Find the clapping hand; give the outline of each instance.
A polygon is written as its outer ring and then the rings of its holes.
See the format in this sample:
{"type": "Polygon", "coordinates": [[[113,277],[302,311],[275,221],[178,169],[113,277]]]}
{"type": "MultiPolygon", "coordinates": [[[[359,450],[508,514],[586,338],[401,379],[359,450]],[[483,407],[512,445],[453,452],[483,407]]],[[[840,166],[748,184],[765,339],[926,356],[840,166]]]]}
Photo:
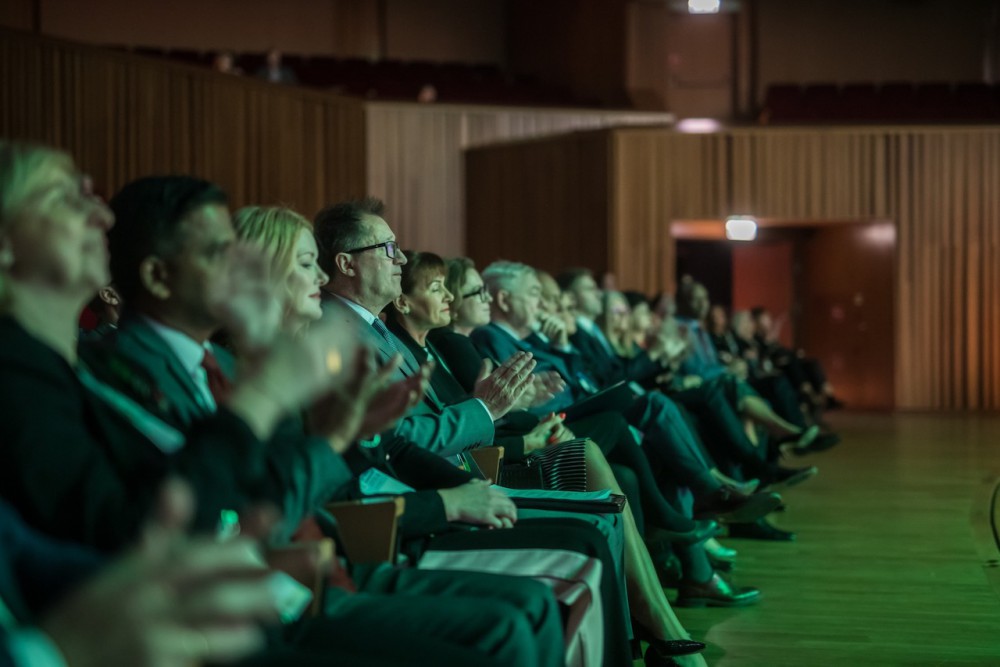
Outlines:
{"type": "Polygon", "coordinates": [[[533,374],[530,382],[526,390],[513,409],[528,409],[538,407],[547,403],[564,390],[566,386],[564,382],[556,371],[546,371],[533,374]]]}
{"type": "Polygon", "coordinates": [[[125,664],[140,667],[183,667],[204,662],[218,662],[236,660],[263,648],[265,639],[257,623],[277,620],[276,600],[268,578],[269,573],[253,540],[242,537],[221,543],[211,538],[187,538],[183,532],[193,512],[193,501],[187,487],[177,482],[166,485],[158,517],[147,526],[141,548],[112,564],[53,609],[41,622],[41,628],[56,644],[68,663],[76,667],[100,667],[111,664],[125,664]]]}
{"type": "Polygon", "coordinates": [[[421,373],[393,382],[392,378],[402,362],[402,357],[397,354],[379,369],[375,368],[372,350],[363,346],[358,351],[353,362],[353,368],[347,381],[320,398],[310,409],[310,429],[327,437],[335,451],[342,453],[358,438],[365,438],[390,428],[421,400],[428,384],[432,366],[428,364],[421,369],[421,373]]]}
{"type": "Polygon", "coordinates": [[[518,352],[501,365],[496,370],[492,370],[492,362],[488,359],[483,361],[479,376],[474,387],[473,396],[484,402],[494,420],[500,419],[512,409],[532,381],[532,372],[536,364],[529,352],[518,352]]]}

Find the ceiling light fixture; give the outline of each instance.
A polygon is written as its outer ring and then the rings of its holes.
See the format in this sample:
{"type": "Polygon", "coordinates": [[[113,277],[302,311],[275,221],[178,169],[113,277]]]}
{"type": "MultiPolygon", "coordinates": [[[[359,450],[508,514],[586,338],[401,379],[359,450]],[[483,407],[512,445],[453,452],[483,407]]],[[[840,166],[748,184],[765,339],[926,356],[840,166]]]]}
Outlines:
{"type": "Polygon", "coordinates": [[[726,219],[725,225],[726,237],[732,241],[752,241],[756,239],[758,228],[757,221],[752,216],[732,216],[726,219]]]}
{"type": "Polygon", "coordinates": [[[719,13],[720,9],[720,0],[688,0],[688,12],[694,14],[710,14],[719,13]]]}

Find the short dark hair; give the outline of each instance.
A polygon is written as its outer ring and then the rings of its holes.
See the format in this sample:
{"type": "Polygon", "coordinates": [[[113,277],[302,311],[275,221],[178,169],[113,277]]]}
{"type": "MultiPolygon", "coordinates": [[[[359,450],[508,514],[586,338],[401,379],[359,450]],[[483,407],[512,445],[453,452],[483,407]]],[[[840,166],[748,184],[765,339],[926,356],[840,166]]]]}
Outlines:
{"type": "Polygon", "coordinates": [[[382,217],[386,206],[379,198],[367,197],[362,199],[345,201],[323,208],[314,216],[314,233],[319,250],[319,264],[330,276],[334,276],[333,256],[357,247],[361,242],[363,234],[362,224],[364,217],[370,215],[382,217]]]}
{"type": "MultiPolygon", "coordinates": [[[[416,286],[419,278],[429,273],[438,273],[447,277],[447,265],[444,259],[438,255],[430,252],[407,251],[403,251],[407,259],[407,263],[401,266],[401,294],[406,295],[411,293],[416,286]]],[[[398,312],[393,302],[389,302],[386,309],[388,313],[398,315],[398,312]]]]}
{"type": "Polygon", "coordinates": [[[694,319],[697,315],[694,310],[693,305],[693,297],[697,289],[706,289],[703,284],[696,281],[689,276],[683,276],[678,288],[675,301],[676,312],[679,317],[694,319]]]}
{"type": "Polygon", "coordinates": [[[421,252],[405,251],[404,253],[407,258],[407,263],[401,266],[401,294],[409,294],[415,288],[418,278],[430,272],[437,272],[446,277],[447,267],[444,259],[435,253],[427,252],[421,252]]]}
{"type": "Polygon", "coordinates": [[[585,277],[594,277],[593,272],[587,268],[575,267],[563,271],[558,274],[555,279],[561,291],[569,291],[578,280],[585,277]]]}
{"type": "Polygon", "coordinates": [[[150,255],[169,257],[178,250],[178,232],[181,222],[193,211],[205,205],[228,205],[227,194],[218,186],[205,180],[189,176],[158,176],[138,179],[125,185],[108,203],[117,220],[108,235],[111,273],[116,289],[124,302],[129,303],[143,290],[138,271],[141,264],[150,255]]]}
{"type": "Polygon", "coordinates": [[[766,307],[759,305],[750,308],[750,313],[751,317],[755,320],[768,312],[766,307]]]}

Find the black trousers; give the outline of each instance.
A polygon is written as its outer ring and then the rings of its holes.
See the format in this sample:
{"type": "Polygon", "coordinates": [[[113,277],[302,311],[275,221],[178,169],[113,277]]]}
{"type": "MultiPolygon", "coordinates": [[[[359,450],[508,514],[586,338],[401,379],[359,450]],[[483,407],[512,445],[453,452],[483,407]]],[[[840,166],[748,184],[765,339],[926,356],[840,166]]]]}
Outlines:
{"type": "Polygon", "coordinates": [[[745,433],[741,419],[736,413],[733,401],[735,391],[726,377],[703,381],[698,387],[671,392],[670,396],[689,410],[696,420],[703,440],[711,455],[722,471],[732,476],[738,477],[744,474],[764,480],[772,479],[776,465],[767,461],[767,449],[763,444],[758,447],[753,444],[745,433]]]}

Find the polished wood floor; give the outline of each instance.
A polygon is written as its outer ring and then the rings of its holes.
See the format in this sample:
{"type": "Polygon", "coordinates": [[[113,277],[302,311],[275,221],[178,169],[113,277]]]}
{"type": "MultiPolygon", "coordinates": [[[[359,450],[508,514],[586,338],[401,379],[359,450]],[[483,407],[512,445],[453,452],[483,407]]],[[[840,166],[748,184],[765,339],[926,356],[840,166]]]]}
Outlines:
{"type": "Polygon", "coordinates": [[[796,543],[775,543],[731,539],[723,543],[740,551],[735,581],[760,587],[765,597],[759,606],[743,609],[677,610],[692,635],[710,644],[704,657],[712,667],[989,665],[1000,666],[1000,597],[989,585],[978,535],[989,535],[983,488],[1000,477],[1000,417],[849,414],[840,413],[830,419],[845,439],[836,449],[800,461],[819,466],[820,476],[784,494],[789,508],[774,523],[799,533],[796,543]]]}

